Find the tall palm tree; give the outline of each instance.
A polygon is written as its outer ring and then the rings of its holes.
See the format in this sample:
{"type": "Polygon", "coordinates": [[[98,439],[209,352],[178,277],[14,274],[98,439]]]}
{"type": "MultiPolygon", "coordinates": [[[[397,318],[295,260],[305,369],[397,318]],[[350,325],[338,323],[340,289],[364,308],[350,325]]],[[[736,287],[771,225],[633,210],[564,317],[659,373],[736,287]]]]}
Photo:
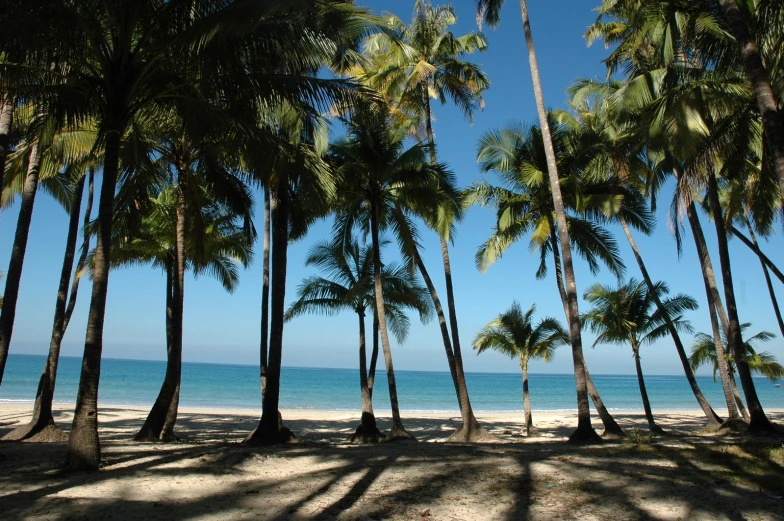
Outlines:
{"type": "MultiPolygon", "coordinates": [[[[497,260],[511,244],[531,231],[530,250],[540,251],[540,264],[536,277],[544,277],[547,272],[547,256],[552,254],[556,285],[568,319],[568,303],[563,281],[560,245],[549,184],[545,179],[546,161],[541,133],[536,125],[527,128],[511,125],[501,129],[488,132],[480,139],[478,157],[483,172],[494,171],[500,179],[500,185],[496,186],[485,183],[475,185],[468,191],[466,202],[495,206],[497,211],[497,224],[490,239],[478,249],[476,258],[477,268],[484,270],[497,260]]],[[[607,186],[602,180],[598,183],[583,175],[579,160],[572,157],[572,151],[580,150],[576,157],[583,155],[583,151],[572,147],[573,138],[569,129],[553,120],[552,135],[563,173],[562,188],[566,204],[571,210],[567,217],[571,239],[594,273],[598,272],[601,262],[619,277],[624,269],[614,238],[604,228],[586,217],[601,215],[599,210],[617,197],[607,193],[607,186]]],[[[623,432],[604,405],[586,368],[587,389],[605,427],[605,435],[623,436],[623,432]]]]}
{"type": "Polygon", "coordinates": [[[83,167],[69,169],[69,173],[76,177],[69,215],[68,234],[56,301],[53,326],[48,355],[38,384],[31,421],[15,429],[2,438],[7,441],[25,440],[36,441],[67,441],[67,435],[55,424],[52,409],[61,344],[75,308],[81,279],[86,269],[90,244],[90,235],[89,228],[92,210],[94,185],[94,170],[90,166],[86,176],[83,167]],[[79,227],[79,220],[82,210],[81,202],[85,188],[85,181],[87,194],[82,231],[83,240],[75,270],[72,277],[79,227]]]}
{"type": "MultiPolygon", "coordinates": [[[[591,424],[586,373],[581,334],[577,289],[572,259],[569,230],[560,187],[556,155],[551,135],[547,116],[526,0],[519,1],[535,98],[546,156],[548,173],[556,219],[558,237],[560,242],[564,276],[569,328],[572,348],[578,411],[578,427],[570,437],[570,441],[579,443],[595,441],[598,437],[591,424]]],[[[494,26],[499,23],[501,9],[505,0],[477,0],[478,16],[494,26]]]]}
{"type": "Polygon", "coordinates": [[[532,417],[528,381],[528,364],[531,359],[541,359],[548,362],[553,359],[556,348],[569,344],[569,335],[556,319],[549,317],[542,318],[535,326],[532,320],[536,305],[532,305],[524,314],[518,302],[515,301],[509,309],[487,324],[476,336],[473,345],[478,354],[488,350],[493,350],[519,360],[522,374],[524,413],[525,417],[524,432],[530,437],[534,431],[532,417]]]}
{"type": "Polygon", "coordinates": [[[347,137],[333,144],[331,148],[332,161],[338,168],[338,195],[335,205],[337,216],[335,228],[336,236],[345,244],[345,238],[357,227],[370,236],[373,250],[375,308],[387,373],[394,424],[389,438],[412,438],[404,428],[400,415],[385,313],[380,252],[380,233],[387,229],[392,230],[405,258],[411,262],[421,266],[416,233],[409,216],[415,215],[428,222],[434,222],[439,209],[438,202],[451,199],[456,207],[458,198],[451,173],[442,165],[433,165],[426,159],[426,148],[419,144],[405,149],[405,129],[392,124],[389,108],[383,103],[363,103],[354,110],[350,118],[344,120],[348,128],[347,137]]]}
{"type": "Polygon", "coordinates": [[[691,332],[692,328],[682,317],[683,311],[697,309],[697,303],[692,297],[681,294],[663,300],[660,298],[669,293],[667,285],[662,282],[654,283],[654,289],[650,290],[646,283],[631,278],[628,282],[619,284],[617,288],[610,288],[597,283],[589,287],[584,294],[584,299],[593,305],[592,309],[581,318],[594,332],[599,334],[593,346],[601,343],[630,344],[632,348],[643,405],[651,432],[662,433],[662,429],[655,423],[645,385],[640,358],[640,347],[646,343],[650,344],[668,335],[669,331],[664,316],[668,316],[671,323],[680,331],[691,332]],[[662,305],[658,310],[653,298],[654,291],[658,295],[662,305]]]}
{"type": "MultiPolygon", "coordinates": [[[[304,279],[298,290],[298,299],[293,302],[286,313],[286,321],[305,313],[335,314],[343,310],[350,310],[357,314],[359,322],[359,368],[362,405],[361,423],[350,440],[364,443],[380,441],[385,436],[378,430],[372,404],[372,391],[369,383],[375,376],[368,371],[366,348],[365,316],[374,306],[373,249],[369,246],[361,246],[357,240],[351,240],[347,245],[325,242],[316,244],[310,251],[305,261],[305,265],[319,267],[329,278],[314,276],[304,279]]],[[[423,322],[428,322],[432,313],[432,303],[428,298],[427,290],[416,281],[405,267],[393,264],[383,264],[382,269],[382,283],[384,290],[385,312],[389,328],[400,344],[406,339],[409,327],[409,320],[405,313],[406,309],[415,309],[423,322]]],[[[370,366],[373,372],[378,351],[374,350],[370,366]]],[[[389,241],[382,241],[381,246],[387,245],[389,241]]]]}
{"type": "MultiPolygon", "coordinates": [[[[387,16],[389,29],[394,32],[382,32],[369,37],[365,43],[365,53],[370,57],[370,65],[365,67],[364,78],[366,82],[381,92],[400,111],[413,117],[420,127],[424,127],[431,161],[434,165],[438,162],[434,132],[431,99],[437,99],[444,105],[449,98],[471,121],[475,111],[483,106],[482,93],[490,84],[483,71],[475,64],[463,60],[467,55],[486,49],[487,43],[482,34],[473,32],[458,37],[449,30],[457,21],[452,5],[433,6],[429,1],[416,0],[412,22],[409,27],[393,15],[387,16]]],[[[477,440],[484,436],[471,407],[463,367],[449,251],[453,222],[460,215],[448,207],[436,229],[439,234],[445,278],[449,319],[449,332],[442,334],[443,341],[464,424],[449,439],[455,441],[477,440]]],[[[429,277],[423,273],[434,300],[438,298],[429,277]]],[[[439,303],[436,308],[440,323],[446,321],[439,303]]]]}
{"type": "MultiPolygon", "coordinates": [[[[766,352],[757,352],[754,346],[758,342],[766,342],[776,337],[772,333],[762,331],[745,339],[744,345],[751,370],[756,373],[760,374],[773,381],[784,378],[784,367],[776,361],[774,357],[766,352]]],[[[690,360],[695,370],[700,366],[708,364],[712,366],[714,380],[716,380],[718,372],[722,370],[720,366],[712,336],[702,333],[697,333],[694,338],[690,360]]],[[[743,412],[744,418],[748,418],[740,396],[735,379],[735,368],[732,357],[726,355],[726,366],[733,389],[733,392],[737,406],[743,412]]],[[[741,325],[744,331],[752,325],[749,323],[745,323],[741,325]]],[[[726,343],[726,334],[722,338],[726,343]]]]}
{"type": "MultiPolygon", "coordinates": [[[[166,329],[167,365],[165,378],[158,396],[143,426],[134,438],[138,441],[175,441],[174,427],[176,422],[181,374],[182,340],[183,307],[174,300],[184,294],[184,281],[178,276],[179,264],[192,270],[195,275],[206,273],[218,279],[227,291],[233,291],[238,283],[237,263],[248,266],[251,256],[252,236],[242,222],[244,216],[238,215],[202,186],[203,197],[188,197],[182,209],[181,187],[171,185],[164,188],[152,202],[152,209],[141,221],[139,229],[129,236],[115,236],[115,253],[112,260],[114,266],[118,267],[148,263],[155,267],[163,269],[166,275],[166,329]]],[[[192,183],[188,191],[195,191],[192,183]]]]}

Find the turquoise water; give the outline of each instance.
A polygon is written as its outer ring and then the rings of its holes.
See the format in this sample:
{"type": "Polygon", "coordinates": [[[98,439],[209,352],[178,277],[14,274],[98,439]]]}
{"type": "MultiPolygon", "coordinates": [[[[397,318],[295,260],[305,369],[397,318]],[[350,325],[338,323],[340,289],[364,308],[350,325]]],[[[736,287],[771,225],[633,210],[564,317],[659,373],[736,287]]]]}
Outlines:
{"type": "MultiPolygon", "coordinates": [[[[260,410],[258,368],[252,366],[184,363],[180,402],[183,407],[250,409],[260,410]]],[[[281,408],[332,411],[356,411],[360,406],[358,370],[343,369],[287,368],[282,369],[281,408]]],[[[165,362],[106,359],[102,363],[99,402],[104,405],[127,405],[150,406],[157,395],[165,370],[165,362]]],[[[397,371],[396,378],[401,409],[408,411],[457,411],[456,395],[448,372],[397,371]]],[[[522,411],[520,374],[468,373],[467,380],[472,405],[476,411],[522,411]]],[[[0,408],[3,402],[29,402],[33,400],[45,356],[13,355],[9,357],[0,392],[0,408]]],[[[533,410],[572,410],[576,408],[573,375],[533,374],[529,381],[533,410]]],[[[647,389],[654,409],[698,409],[684,376],[646,376],[647,389]]],[[[612,410],[642,410],[636,375],[592,375],[606,405],[612,410]]],[[[55,399],[55,403],[70,404],[75,403],[81,359],[63,356],[60,363],[55,399]]],[[[777,388],[768,380],[756,379],[757,390],[764,408],[784,410],[784,388],[777,388]]],[[[701,388],[715,408],[721,408],[723,401],[720,384],[714,383],[711,377],[697,377],[701,388]]],[[[389,411],[389,403],[385,374],[378,373],[374,395],[374,406],[379,411],[389,411]]]]}

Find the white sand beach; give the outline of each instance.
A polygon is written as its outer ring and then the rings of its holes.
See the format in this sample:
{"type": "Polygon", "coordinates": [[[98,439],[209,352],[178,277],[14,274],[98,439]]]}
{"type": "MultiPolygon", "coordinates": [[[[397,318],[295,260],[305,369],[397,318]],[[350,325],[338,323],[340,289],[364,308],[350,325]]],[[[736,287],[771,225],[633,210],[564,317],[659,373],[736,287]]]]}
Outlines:
{"type": "MultiPolygon", "coordinates": [[[[299,444],[259,448],[240,444],[258,420],[250,411],[182,409],[178,422],[181,444],[140,444],[129,441],[148,411],[140,408],[108,407],[101,409],[100,425],[104,465],[98,473],[61,473],[65,444],[0,443],[0,508],[2,520],[119,519],[203,520],[212,519],[296,520],[312,519],[367,520],[636,519],[784,519],[781,476],[784,472],[784,452],[780,440],[752,440],[739,447],[737,436],[694,434],[705,425],[698,411],[657,411],[657,421],[670,435],[635,444],[627,440],[608,441],[600,445],[577,447],[564,443],[576,420],[570,413],[538,413],[533,417],[540,436],[528,438],[518,436],[523,415],[479,414],[480,423],[499,438],[499,443],[479,444],[440,443],[459,425],[459,417],[442,414],[403,415],[406,427],[420,441],[366,446],[351,445],[345,441],[358,423],[358,414],[305,411],[283,411],[284,422],[298,435],[299,444]]],[[[0,435],[29,418],[30,404],[4,404],[0,414],[0,435]]],[[[626,431],[648,432],[642,413],[623,413],[615,416],[626,431]]],[[[57,423],[68,429],[71,408],[59,406],[56,413],[57,423]]],[[[784,410],[769,413],[780,425],[784,420],[784,410]]],[[[381,429],[390,427],[390,418],[381,415],[378,422],[381,429]]]]}

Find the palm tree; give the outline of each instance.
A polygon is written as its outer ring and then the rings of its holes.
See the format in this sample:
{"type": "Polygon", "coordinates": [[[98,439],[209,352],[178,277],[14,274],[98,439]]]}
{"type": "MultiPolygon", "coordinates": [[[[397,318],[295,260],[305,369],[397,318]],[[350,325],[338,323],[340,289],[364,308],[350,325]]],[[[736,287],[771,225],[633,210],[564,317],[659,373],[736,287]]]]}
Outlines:
{"type": "Polygon", "coordinates": [[[532,321],[536,305],[532,305],[524,314],[519,304],[516,300],[509,309],[490,322],[477,334],[473,345],[478,354],[488,350],[493,350],[519,360],[522,373],[524,411],[525,418],[524,431],[527,436],[531,436],[534,431],[532,420],[528,381],[528,365],[530,360],[538,358],[548,362],[553,359],[556,348],[569,344],[569,335],[556,319],[549,317],[542,318],[535,326],[532,321]]]}
{"type": "MultiPolygon", "coordinates": [[[[497,186],[486,183],[475,185],[468,192],[466,202],[495,206],[497,210],[497,224],[490,239],[479,248],[476,257],[477,268],[484,271],[501,256],[511,244],[530,232],[530,250],[540,251],[540,264],[536,277],[544,277],[547,272],[547,256],[552,254],[556,284],[568,319],[567,293],[564,287],[560,245],[549,184],[545,179],[546,162],[541,134],[537,125],[526,128],[512,125],[488,132],[480,139],[478,157],[483,172],[494,171],[502,182],[497,186]]],[[[614,238],[604,229],[585,215],[599,216],[600,209],[612,201],[616,196],[607,192],[608,186],[602,181],[597,184],[583,174],[579,159],[572,157],[574,137],[564,125],[557,124],[553,118],[552,135],[562,172],[568,173],[562,179],[562,188],[567,206],[573,211],[566,215],[571,239],[594,273],[598,272],[601,262],[619,277],[624,269],[614,238]]],[[[623,436],[623,431],[604,406],[586,368],[587,390],[595,405],[605,428],[605,435],[623,436]]]]}
{"type": "Polygon", "coordinates": [[[682,317],[683,311],[697,309],[697,302],[692,298],[682,294],[662,300],[661,297],[670,293],[667,285],[662,282],[654,283],[654,289],[650,290],[646,283],[631,278],[628,282],[619,284],[618,288],[610,288],[597,283],[589,287],[583,297],[594,307],[581,318],[594,333],[599,333],[594,345],[601,343],[630,344],[632,348],[643,405],[651,432],[662,433],[662,429],[655,422],[653,416],[644,381],[639,351],[641,346],[646,343],[650,344],[670,334],[664,317],[669,316],[669,321],[680,331],[691,332],[692,328],[682,317]],[[653,297],[654,291],[660,299],[662,306],[658,310],[653,297]]]}
{"type": "MultiPolygon", "coordinates": [[[[520,8],[529,61],[536,104],[539,117],[547,164],[547,168],[556,218],[557,230],[561,248],[566,297],[566,305],[572,349],[578,410],[578,425],[576,430],[570,437],[570,442],[590,442],[596,440],[598,436],[591,425],[586,372],[582,343],[576,281],[573,266],[569,231],[560,186],[556,156],[546,111],[526,0],[519,0],[520,8]]],[[[494,26],[499,23],[501,9],[505,0],[477,0],[478,16],[494,26]]]]}
{"type": "MultiPolygon", "coordinates": [[[[745,339],[744,346],[751,371],[760,374],[773,381],[784,377],[784,366],[778,363],[772,355],[766,352],[757,352],[754,346],[758,342],[766,342],[776,337],[771,332],[762,331],[745,339]]],[[[697,333],[694,338],[690,360],[695,371],[700,366],[708,364],[712,366],[714,381],[721,370],[712,336],[702,333],[697,333]]],[[[735,366],[732,357],[725,354],[726,364],[725,366],[733,389],[733,393],[737,407],[742,413],[744,418],[748,420],[748,415],[741,399],[735,379],[735,366]]],[[[744,323],[741,327],[743,332],[750,327],[751,323],[744,323]]],[[[722,340],[726,343],[726,335],[722,335],[722,340]]]]}
{"type": "Polygon", "coordinates": [[[84,168],[73,168],[68,172],[76,177],[69,215],[69,223],[65,252],[56,301],[53,327],[48,356],[38,384],[31,422],[17,428],[3,437],[3,440],[57,441],[62,442],[67,441],[67,435],[55,424],[52,413],[52,408],[61,344],[74,310],[81,278],[86,269],[90,244],[90,235],[89,228],[93,202],[94,176],[93,168],[89,166],[87,175],[84,174],[84,168]],[[72,272],[79,228],[79,219],[82,209],[81,203],[85,186],[85,178],[89,179],[86,188],[87,194],[82,231],[83,241],[73,278],[72,272]]]}
{"type": "MultiPolygon", "coordinates": [[[[431,99],[437,99],[444,105],[449,98],[471,121],[475,111],[483,106],[482,93],[489,85],[489,80],[477,65],[462,60],[465,56],[486,49],[487,43],[481,33],[470,33],[458,37],[448,29],[457,22],[452,5],[433,6],[429,1],[416,0],[411,26],[406,26],[398,17],[388,15],[388,28],[394,33],[382,32],[369,37],[365,43],[365,53],[370,57],[370,64],[362,74],[366,82],[384,94],[388,101],[404,114],[411,115],[424,130],[429,150],[431,163],[437,164],[438,160],[434,135],[431,99]]],[[[436,229],[439,233],[444,268],[450,329],[442,337],[464,424],[449,439],[455,441],[477,440],[485,436],[474,415],[470,402],[463,367],[449,253],[449,243],[454,219],[461,217],[448,207],[436,229]]],[[[429,276],[422,272],[435,303],[438,298],[429,276]]],[[[435,305],[440,323],[446,323],[439,303],[435,305]]]]}
{"type": "Polygon", "coordinates": [[[247,266],[251,258],[252,235],[242,222],[247,216],[237,215],[230,206],[223,203],[203,185],[201,198],[195,195],[194,178],[188,187],[191,197],[182,198],[183,186],[166,186],[152,202],[152,209],[141,221],[139,229],[130,236],[115,236],[113,265],[118,267],[148,263],[155,267],[163,269],[166,275],[166,329],[167,365],[165,378],[158,396],[142,427],[135,437],[137,441],[171,441],[177,439],[174,430],[177,414],[181,372],[183,307],[175,299],[184,295],[184,279],[178,276],[179,265],[192,270],[195,275],[206,273],[218,279],[227,291],[233,291],[238,283],[237,263],[247,266]]]}
{"type": "Polygon", "coordinates": [[[406,259],[421,268],[416,232],[409,216],[414,215],[428,222],[434,222],[439,209],[439,202],[451,199],[457,206],[457,195],[451,173],[441,165],[432,165],[426,158],[426,147],[415,145],[408,149],[404,149],[405,129],[392,124],[388,106],[380,103],[363,103],[356,108],[349,119],[343,119],[348,128],[347,137],[333,144],[331,148],[332,161],[338,168],[338,197],[334,205],[337,213],[335,228],[336,236],[343,244],[355,226],[370,235],[373,251],[375,308],[387,373],[394,424],[389,438],[413,438],[406,432],[400,417],[391,351],[388,337],[382,279],[379,236],[384,229],[392,229],[406,259]]]}
{"type": "MultiPolygon", "coordinates": [[[[365,317],[368,310],[374,307],[373,280],[373,262],[372,247],[360,245],[358,241],[352,240],[346,245],[324,242],[316,244],[310,251],[305,261],[305,265],[318,267],[327,274],[328,278],[316,276],[306,278],[298,288],[298,299],[293,302],[286,313],[286,321],[305,313],[318,313],[332,315],[344,310],[350,310],[357,314],[359,321],[359,365],[362,406],[361,424],[352,436],[351,441],[376,443],[385,437],[377,428],[372,405],[372,390],[370,383],[374,378],[374,374],[369,374],[366,351],[365,317]]],[[[427,290],[419,284],[403,266],[385,263],[382,267],[382,282],[384,290],[385,311],[389,328],[400,344],[407,338],[409,324],[405,309],[415,309],[423,322],[428,322],[432,313],[432,304],[428,299],[427,290]]],[[[374,349],[370,366],[375,370],[375,360],[379,352],[374,349]]],[[[382,241],[381,246],[388,245],[389,241],[382,241]]]]}

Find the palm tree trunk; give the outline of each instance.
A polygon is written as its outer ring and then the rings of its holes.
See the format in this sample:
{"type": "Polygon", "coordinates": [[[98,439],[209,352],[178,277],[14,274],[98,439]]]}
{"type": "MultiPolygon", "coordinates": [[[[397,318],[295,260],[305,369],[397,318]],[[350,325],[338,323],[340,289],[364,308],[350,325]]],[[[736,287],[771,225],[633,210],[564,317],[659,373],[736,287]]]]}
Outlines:
{"type": "MultiPolygon", "coordinates": [[[[754,89],[757,105],[762,118],[765,139],[768,146],[767,150],[774,168],[783,197],[784,195],[784,120],[778,110],[776,99],[771,84],[769,75],[764,65],[754,38],[742,17],[737,4],[735,0],[718,0],[731,33],[738,43],[739,50],[747,73],[754,89]]],[[[750,403],[752,418],[755,413],[750,403]]],[[[741,378],[742,384],[744,379],[741,372],[741,378]]]]}
{"type": "MultiPolygon", "coordinates": [[[[782,337],[784,337],[784,323],[772,283],[769,270],[765,262],[760,258],[760,262],[773,308],[774,312],[782,337]]],[[[748,218],[745,214],[743,217],[750,237],[754,244],[758,249],[758,241],[748,218]]]]}
{"type": "Polygon", "coordinates": [[[35,199],[37,191],[40,165],[40,154],[38,144],[33,142],[29,156],[29,162],[25,179],[19,213],[3,297],[3,304],[0,313],[0,384],[2,380],[7,359],[13,330],[20,283],[26,250],[35,199]]]}
{"type": "Polygon", "coordinates": [[[261,419],[257,428],[246,441],[252,444],[269,444],[294,441],[295,437],[291,431],[283,425],[279,411],[280,383],[284,321],[288,241],[289,204],[288,177],[280,173],[270,194],[271,244],[270,327],[267,380],[263,401],[261,419]]]}
{"type": "Polygon", "coordinates": [[[718,240],[720,263],[729,323],[729,328],[727,334],[727,344],[734,356],[735,364],[746,399],[750,417],[749,426],[749,432],[756,434],[766,434],[776,432],[766,415],[758,398],[748,363],[741,335],[740,324],[737,311],[728,246],[728,238],[724,223],[718,192],[718,187],[715,175],[712,170],[708,174],[708,195],[718,240]]]}
{"type": "Polygon", "coordinates": [[[718,291],[710,257],[705,239],[693,201],[689,201],[685,206],[688,219],[694,240],[702,272],[715,347],[716,351],[723,391],[728,410],[728,420],[736,420],[740,418],[733,399],[729,381],[727,375],[727,365],[722,338],[720,330],[719,312],[721,300],[718,291]]]}
{"type": "MultiPolygon", "coordinates": [[[[451,338],[447,332],[444,321],[443,311],[434,286],[428,277],[426,283],[433,299],[442,332],[442,337],[461,413],[462,425],[457,431],[450,436],[449,441],[475,441],[486,435],[474,415],[471,405],[464,372],[457,319],[448,243],[446,239],[439,235],[445,279],[451,338]]],[[[432,126],[432,114],[429,94],[425,85],[423,96],[425,111],[425,119],[431,164],[437,165],[437,158],[434,136],[432,126]]],[[[425,275],[424,265],[417,253],[420,272],[425,275]]]]}
{"type": "Polygon", "coordinates": [[[11,131],[13,120],[13,101],[7,94],[0,97],[0,187],[5,186],[5,169],[6,159],[10,146],[10,142],[9,135],[11,131]]]}
{"type": "Polygon", "coordinates": [[[687,380],[696,399],[711,425],[719,425],[722,420],[715,412],[710,405],[700,389],[693,372],[687,355],[679,335],[672,322],[668,314],[663,311],[663,306],[640,254],[637,245],[625,219],[623,214],[619,214],[620,222],[624,232],[631,247],[643,277],[650,291],[650,293],[658,310],[664,318],[667,327],[672,337],[687,380]]]}
{"type": "Polygon", "coordinates": [[[362,404],[361,423],[351,437],[349,441],[363,443],[377,443],[384,437],[377,427],[376,419],[373,410],[371,394],[368,385],[367,361],[366,350],[366,341],[364,309],[358,309],[357,313],[359,321],[359,363],[360,385],[362,404]]]}
{"type": "Polygon", "coordinates": [[[533,436],[533,430],[532,415],[528,382],[528,359],[521,356],[520,359],[520,363],[522,374],[523,401],[524,409],[524,430],[526,436],[533,436]]]}
{"type": "Polygon", "coordinates": [[[632,345],[639,387],[643,404],[644,410],[649,426],[650,432],[658,434],[662,434],[665,432],[655,423],[644,380],[639,353],[639,345],[632,339],[632,345]]]}
{"type": "Polygon", "coordinates": [[[266,385],[268,358],[269,313],[269,282],[270,259],[270,197],[269,188],[265,188],[264,193],[264,219],[262,272],[261,323],[260,360],[260,381],[262,397],[262,403],[265,392],[266,385]]]}
{"type": "MultiPolygon", "coordinates": [[[[66,246],[58,289],[51,340],[48,356],[38,384],[32,419],[28,424],[18,427],[4,437],[3,441],[17,441],[26,440],[64,442],[68,436],[55,424],[52,413],[52,406],[61,344],[67,324],[66,309],[79,229],[79,220],[85,181],[85,176],[81,176],[74,187],[74,193],[71,205],[66,246]]],[[[79,265],[83,268],[83,259],[86,259],[89,243],[85,228],[85,247],[83,247],[79,265]]],[[[91,201],[92,192],[90,191],[86,220],[89,220],[89,208],[91,201]]],[[[79,267],[75,277],[79,276],[79,267]]],[[[72,301],[76,295],[72,293],[72,301]]],[[[90,190],[92,186],[92,174],[90,190]]]]}
{"type": "Polygon", "coordinates": [[[734,226],[730,226],[730,231],[745,244],[748,248],[752,250],[774,275],[784,284],[784,274],[761,250],[756,242],[753,242],[748,238],[734,226]]]}
{"type": "Polygon", "coordinates": [[[372,331],[373,337],[372,341],[373,343],[368,375],[368,386],[371,398],[372,398],[375,380],[375,376],[379,351],[379,328],[377,316],[375,312],[375,304],[373,307],[373,322],[372,331]]]}
{"type": "MultiPolygon", "coordinates": [[[[604,428],[603,436],[624,437],[625,433],[606,408],[593,382],[586,363],[584,366],[588,394],[592,401],[603,424],[604,428]]],[[[560,260],[560,248],[555,224],[549,216],[548,220],[550,227],[550,238],[555,268],[555,274],[556,282],[566,318],[569,319],[566,293],[563,283],[563,279],[562,268],[560,260]]]]}
{"type": "Polygon", "coordinates": [[[744,405],[738,389],[734,374],[734,372],[730,369],[729,377],[733,395],[736,405],[739,410],[742,417],[748,423],[750,419],[747,411],[744,405]]]}
{"type": "Polygon", "coordinates": [[[100,379],[100,373],[103,333],[111,254],[111,234],[114,202],[119,160],[119,148],[123,127],[107,129],[104,157],[103,177],[99,203],[97,241],[94,256],[94,265],[91,301],[88,316],[84,353],[72,428],[69,436],[66,466],[72,469],[97,470],[100,465],[101,454],[98,433],[98,387],[100,379]]]}
{"type": "Polygon", "coordinates": [[[174,424],[176,420],[181,377],[184,291],[185,252],[185,205],[184,176],[181,170],[178,174],[175,226],[175,243],[173,264],[167,267],[167,365],[163,383],[155,402],[142,427],[133,439],[136,441],[173,441],[177,439],[173,432],[174,424]]]}
{"type": "Polygon", "coordinates": [[[520,6],[536,103],[547,161],[549,177],[561,246],[567,295],[568,314],[575,378],[578,412],[578,427],[568,440],[576,443],[589,442],[599,439],[591,424],[584,359],[582,348],[581,330],[578,305],[577,290],[566,218],[559,182],[556,160],[545,107],[533,39],[531,31],[526,0],[519,0],[520,6]]]}
{"type": "Polygon", "coordinates": [[[373,271],[374,281],[374,295],[376,312],[378,317],[380,339],[385,361],[392,413],[393,426],[390,433],[389,440],[404,439],[415,439],[405,429],[400,415],[393,364],[386,322],[383,293],[382,277],[381,273],[382,267],[380,253],[379,227],[376,203],[371,201],[370,209],[371,231],[374,267],[373,271]]]}

